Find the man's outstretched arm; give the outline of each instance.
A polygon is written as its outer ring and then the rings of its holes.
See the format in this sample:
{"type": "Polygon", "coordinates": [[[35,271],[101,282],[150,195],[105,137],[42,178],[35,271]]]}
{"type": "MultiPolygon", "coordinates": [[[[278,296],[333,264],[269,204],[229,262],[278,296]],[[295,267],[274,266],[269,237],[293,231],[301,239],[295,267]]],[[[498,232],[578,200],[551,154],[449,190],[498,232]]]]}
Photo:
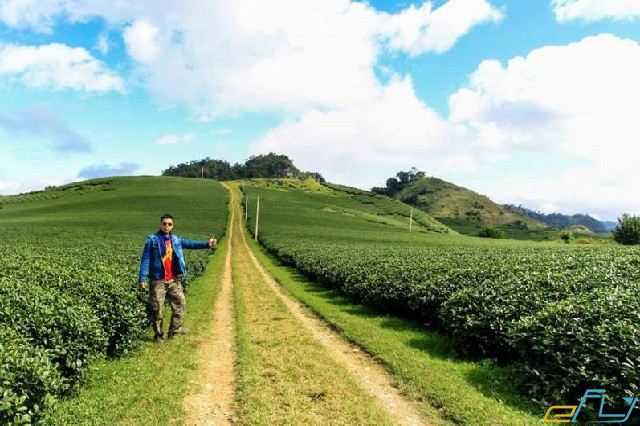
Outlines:
{"type": "Polygon", "coordinates": [[[183,248],[190,249],[196,249],[213,248],[217,243],[217,238],[214,236],[207,241],[196,241],[181,239],[181,243],[183,248]]]}

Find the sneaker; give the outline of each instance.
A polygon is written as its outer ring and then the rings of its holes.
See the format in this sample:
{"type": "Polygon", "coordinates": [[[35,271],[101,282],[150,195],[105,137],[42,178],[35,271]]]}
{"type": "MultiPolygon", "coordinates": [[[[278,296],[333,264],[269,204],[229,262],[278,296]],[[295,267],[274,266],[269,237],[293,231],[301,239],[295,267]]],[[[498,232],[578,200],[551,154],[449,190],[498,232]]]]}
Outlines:
{"type": "Polygon", "coordinates": [[[163,343],[164,341],[164,337],[160,335],[161,336],[155,336],[154,341],[156,343],[163,343]]]}
{"type": "Polygon", "coordinates": [[[168,337],[171,338],[175,335],[178,334],[185,335],[189,333],[189,329],[182,327],[181,327],[174,331],[170,331],[168,334],[168,337]]]}

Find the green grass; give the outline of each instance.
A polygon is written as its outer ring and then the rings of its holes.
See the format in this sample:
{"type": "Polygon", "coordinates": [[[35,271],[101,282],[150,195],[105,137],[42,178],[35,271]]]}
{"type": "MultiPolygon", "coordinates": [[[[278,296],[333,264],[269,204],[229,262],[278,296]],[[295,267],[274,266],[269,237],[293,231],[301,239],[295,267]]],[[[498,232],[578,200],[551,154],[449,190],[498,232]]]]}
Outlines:
{"type": "Polygon", "coordinates": [[[463,220],[476,221],[483,225],[505,225],[518,221],[526,223],[530,229],[546,229],[546,225],[529,217],[515,213],[492,201],[487,197],[467,189],[434,177],[425,177],[414,181],[408,185],[398,194],[396,198],[409,202],[435,217],[440,217],[463,220]]]}
{"type": "Polygon", "coordinates": [[[286,189],[274,190],[265,184],[255,186],[247,180],[245,195],[248,195],[249,222],[252,229],[255,219],[256,199],[260,196],[260,233],[266,240],[276,235],[286,235],[292,239],[309,241],[318,240],[322,242],[342,242],[346,240],[375,244],[386,244],[392,246],[418,247],[427,245],[444,246],[493,247],[541,247],[538,243],[531,241],[516,241],[508,239],[495,240],[459,235],[454,230],[448,233],[427,231],[428,227],[414,223],[413,232],[408,231],[410,207],[385,197],[359,194],[350,194],[341,190],[330,194],[318,192],[301,191],[293,187],[286,189]]]}
{"type": "Polygon", "coordinates": [[[116,232],[145,236],[156,231],[160,216],[165,213],[174,214],[176,224],[175,232],[186,237],[203,238],[203,234],[224,231],[226,215],[226,191],[215,181],[207,180],[165,177],[116,177],[112,178],[97,179],[76,184],[85,188],[66,194],[61,190],[52,191],[64,193],[56,198],[39,198],[39,194],[5,197],[5,205],[0,212],[0,230],[17,230],[23,228],[32,233],[43,231],[46,235],[52,232],[72,232],[92,235],[96,238],[106,237],[116,232]],[[204,217],[207,224],[209,229],[202,229],[204,217]]]}
{"type": "Polygon", "coordinates": [[[251,240],[251,245],[262,263],[286,290],[339,330],[348,339],[354,342],[376,357],[393,374],[399,387],[412,399],[418,401],[424,414],[435,424],[453,424],[486,425],[539,424],[543,415],[535,405],[531,404],[524,398],[514,394],[512,371],[497,366],[490,362],[471,362],[462,360],[456,356],[456,349],[446,337],[426,330],[419,324],[403,319],[377,314],[363,306],[353,304],[347,299],[319,284],[311,282],[291,268],[280,265],[276,259],[266,253],[251,240]]]}
{"type": "Polygon", "coordinates": [[[323,347],[301,323],[270,288],[252,262],[242,243],[241,230],[238,226],[234,231],[233,265],[234,299],[237,318],[237,404],[239,408],[238,416],[242,424],[355,424],[380,425],[393,423],[391,416],[378,400],[365,393],[346,369],[334,361],[327,349],[323,347]]]}

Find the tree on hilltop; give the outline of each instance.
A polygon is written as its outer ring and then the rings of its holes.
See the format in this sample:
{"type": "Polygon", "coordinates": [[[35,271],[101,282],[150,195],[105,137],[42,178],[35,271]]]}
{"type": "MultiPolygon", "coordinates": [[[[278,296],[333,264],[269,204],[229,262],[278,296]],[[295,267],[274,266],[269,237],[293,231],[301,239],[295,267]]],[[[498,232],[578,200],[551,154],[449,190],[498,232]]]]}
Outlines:
{"type": "Polygon", "coordinates": [[[294,165],[291,159],[290,159],[285,155],[278,155],[274,153],[268,153],[270,154],[264,155],[251,156],[244,164],[245,172],[245,177],[250,178],[288,178],[299,177],[300,171],[294,165]]]}
{"type": "Polygon", "coordinates": [[[393,197],[404,189],[409,184],[421,178],[425,178],[425,171],[418,171],[417,167],[413,167],[408,171],[399,171],[394,178],[392,177],[386,180],[386,187],[373,187],[372,192],[391,197],[393,197]]]}

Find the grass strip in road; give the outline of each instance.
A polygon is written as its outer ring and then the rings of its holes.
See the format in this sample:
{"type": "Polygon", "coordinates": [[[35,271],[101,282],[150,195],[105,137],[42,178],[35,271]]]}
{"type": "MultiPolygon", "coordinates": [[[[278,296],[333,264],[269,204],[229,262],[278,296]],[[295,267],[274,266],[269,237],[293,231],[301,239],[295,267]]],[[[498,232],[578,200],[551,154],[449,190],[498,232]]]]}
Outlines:
{"type": "Polygon", "coordinates": [[[328,352],[294,316],[262,279],[242,244],[240,232],[235,232],[232,261],[237,325],[237,397],[240,422],[244,424],[296,424],[393,424],[392,418],[380,402],[364,392],[346,370],[332,359],[328,352]]]}
{"type": "Polygon", "coordinates": [[[504,425],[540,424],[544,413],[537,413],[537,408],[515,393],[506,383],[513,383],[518,379],[509,376],[510,371],[496,366],[489,362],[472,362],[461,360],[455,356],[455,349],[445,337],[430,331],[411,321],[374,313],[364,306],[352,304],[348,299],[317,283],[311,282],[292,268],[281,265],[277,259],[267,253],[251,239],[250,244],[262,264],[284,289],[341,332],[345,338],[352,341],[377,358],[393,374],[399,388],[409,397],[419,402],[424,415],[435,424],[504,425]]]}
{"type": "MultiPolygon", "coordinates": [[[[226,242],[223,238],[203,274],[194,280],[187,295],[187,308],[184,323],[191,331],[189,335],[177,337],[162,344],[153,344],[151,332],[140,349],[120,359],[98,362],[92,369],[89,382],[79,390],[77,394],[60,402],[45,420],[46,424],[138,424],[142,425],[159,424],[181,424],[183,416],[183,399],[192,389],[197,367],[198,348],[203,340],[210,338],[209,332],[213,318],[212,313],[219,292],[226,251],[226,242]]],[[[168,323],[168,309],[165,309],[165,328],[168,323]]]]}

